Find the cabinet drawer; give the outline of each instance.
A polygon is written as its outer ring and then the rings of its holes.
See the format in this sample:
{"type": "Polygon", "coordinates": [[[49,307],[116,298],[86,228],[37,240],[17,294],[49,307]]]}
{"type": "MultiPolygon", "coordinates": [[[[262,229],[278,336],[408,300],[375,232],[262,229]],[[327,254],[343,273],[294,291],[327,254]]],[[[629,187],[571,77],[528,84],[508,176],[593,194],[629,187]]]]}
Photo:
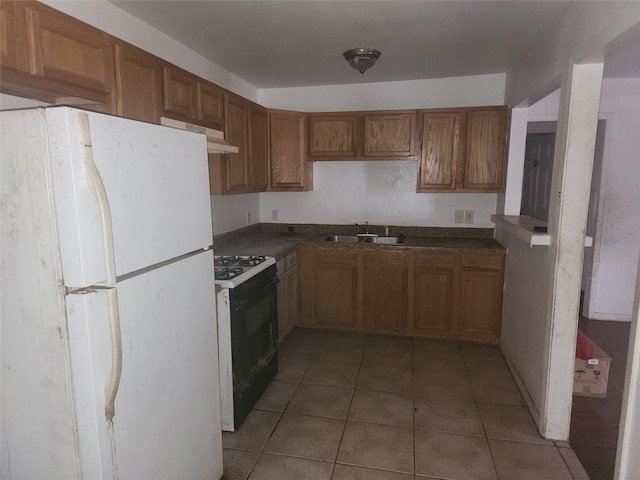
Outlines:
{"type": "Polygon", "coordinates": [[[404,252],[384,251],[365,251],[364,264],[366,268],[380,268],[397,270],[401,270],[403,271],[407,269],[408,254],[404,252]]]}
{"type": "Polygon", "coordinates": [[[466,254],[462,256],[462,266],[465,267],[477,268],[486,269],[501,269],[503,264],[503,255],[476,255],[466,254]]]}
{"type": "Polygon", "coordinates": [[[451,267],[455,266],[455,261],[456,257],[454,255],[444,254],[417,254],[416,257],[416,267],[451,267]]]}

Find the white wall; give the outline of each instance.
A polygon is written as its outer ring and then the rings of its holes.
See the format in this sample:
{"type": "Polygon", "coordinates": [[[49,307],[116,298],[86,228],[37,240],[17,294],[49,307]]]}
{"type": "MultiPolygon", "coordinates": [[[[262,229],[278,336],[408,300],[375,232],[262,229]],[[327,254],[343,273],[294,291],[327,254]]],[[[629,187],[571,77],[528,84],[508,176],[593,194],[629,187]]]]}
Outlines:
{"type": "Polygon", "coordinates": [[[557,18],[555,28],[536,41],[514,67],[507,72],[505,103],[512,106],[528,106],[560,87],[560,77],[569,64],[603,61],[606,45],[624,32],[640,22],[640,10],[636,1],[628,2],[570,2],[564,13],[557,18]]]}
{"type": "MultiPolygon", "coordinates": [[[[261,222],[272,222],[272,210],[278,210],[278,223],[327,223],[346,224],[365,222],[382,225],[451,226],[493,227],[489,216],[495,212],[497,194],[416,194],[418,171],[417,161],[353,161],[349,162],[314,162],[314,190],[310,192],[292,193],[261,193],[261,222]],[[474,225],[454,224],[454,210],[475,210],[474,225]]],[[[414,81],[259,90],[259,102],[268,107],[309,112],[320,111],[350,111],[496,105],[503,104],[505,75],[498,74],[478,76],[414,81]]]]}
{"type": "Polygon", "coordinates": [[[590,289],[585,293],[585,315],[591,319],[631,321],[637,264],[640,253],[640,214],[638,210],[640,203],[640,102],[640,78],[610,79],[603,82],[600,107],[600,114],[607,117],[599,200],[597,206],[593,258],[591,269],[590,289]]]}
{"type": "Polygon", "coordinates": [[[242,194],[244,195],[215,196],[211,196],[213,232],[214,236],[248,226],[260,222],[260,198],[259,194],[242,194]]]}
{"type": "Polygon", "coordinates": [[[406,81],[307,87],[267,89],[261,89],[258,95],[259,103],[267,107],[312,112],[349,111],[456,107],[498,105],[504,105],[505,74],[486,75],[406,81]]]}
{"type": "Polygon", "coordinates": [[[475,211],[475,221],[473,225],[455,225],[494,228],[489,217],[495,212],[496,194],[424,194],[415,192],[418,169],[418,161],[352,161],[348,162],[314,162],[314,190],[309,192],[275,193],[261,193],[261,221],[272,222],[272,210],[278,210],[278,223],[349,224],[367,222],[380,225],[429,226],[454,226],[454,211],[458,209],[475,211]]]}

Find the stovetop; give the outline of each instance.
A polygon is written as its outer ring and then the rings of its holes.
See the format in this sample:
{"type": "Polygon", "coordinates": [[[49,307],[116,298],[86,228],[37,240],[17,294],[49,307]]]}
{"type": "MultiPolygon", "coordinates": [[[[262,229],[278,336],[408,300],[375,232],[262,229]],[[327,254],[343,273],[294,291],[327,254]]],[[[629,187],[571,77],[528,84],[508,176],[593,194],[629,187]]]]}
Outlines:
{"type": "Polygon", "coordinates": [[[276,264],[275,258],[266,256],[214,256],[215,280],[219,285],[229,288],[233,288],[243,282],[272,265],[276,264]]]}

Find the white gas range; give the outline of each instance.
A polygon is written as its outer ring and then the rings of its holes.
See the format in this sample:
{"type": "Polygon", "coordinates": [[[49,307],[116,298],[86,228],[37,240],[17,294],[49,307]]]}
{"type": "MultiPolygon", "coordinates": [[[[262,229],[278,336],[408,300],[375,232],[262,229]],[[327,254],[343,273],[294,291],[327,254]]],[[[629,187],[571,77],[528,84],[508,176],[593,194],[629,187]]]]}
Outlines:
{"type": "Polygon", "coordinates": [[[266,269],[271,265],[275,265],[276,261],[274,257],[264,256],[214,256],[215,276],[215,283],[225,288],[234,288],[250,278],[266,269]]]}
{"type": "Polygon", "coordinates": [[[218,321],[219,362],[220,378],[222,430],[227,431],[234,431],[244,419],[277,372],[278,327],[277,316],[277,276],[275,258],[266,256],[216,256],[214,260],[218,321]]]}

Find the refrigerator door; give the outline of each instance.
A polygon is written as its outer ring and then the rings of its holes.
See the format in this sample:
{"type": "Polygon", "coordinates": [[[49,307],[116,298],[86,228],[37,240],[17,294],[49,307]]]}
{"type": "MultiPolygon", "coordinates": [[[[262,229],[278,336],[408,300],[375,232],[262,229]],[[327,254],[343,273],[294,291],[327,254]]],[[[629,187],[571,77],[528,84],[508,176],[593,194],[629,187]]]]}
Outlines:
{"type": "Polygon", "coordinates": [[[222,475],[222,456],[214,286],[213,255],[209,250],[119,282],[115,288],[94,289],[84,294],[67,295],[67,304],[71,358],[83,478],[100,479],[219,479],[222,475]],[[117,392],[111,413],[105,399],[111,396],[115,387],[117,392]],[[121,374],[114,385],[113,380],[119,370],[118,351],[121,351],[121,374]]]}
{"type": "Polygon", "coordinates": [[[65,285],[74,289],[95,285],[109,286],[114,284],[115,278],[211,245],[212,239],[206,136],[198,134],[66,107],[54,107],[46,110],[54,194],[58,221],[65,285]]]}

